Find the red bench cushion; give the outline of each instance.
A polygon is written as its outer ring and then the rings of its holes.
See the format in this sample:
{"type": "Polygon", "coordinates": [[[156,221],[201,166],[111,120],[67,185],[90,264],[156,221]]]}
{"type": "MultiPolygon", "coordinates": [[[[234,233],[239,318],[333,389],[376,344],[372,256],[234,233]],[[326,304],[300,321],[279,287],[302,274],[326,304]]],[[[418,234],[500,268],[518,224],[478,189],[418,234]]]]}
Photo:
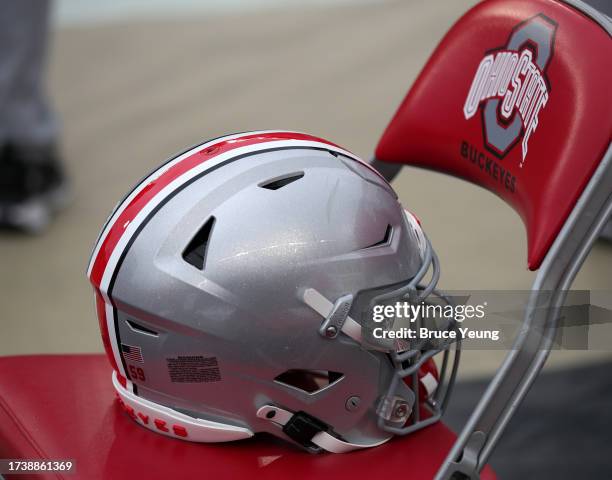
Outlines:
{"type": "MultiPolygon", "coordinates": [[[[239,479],[243,478],[274,479],[350,478],[355,480],[378,478],[383,474],[389,478],[431,479],[455,439],[455,435],[440,423],[403,438],[397,438],[380,447],[344,455],[312,455],[271,439],[259,438],[224,444],[197,444],[161,436],[136,425],[120,408],[111,385],[111,369],[104,355],[38,355],[0,358],[0,458],[75,459],[76,475],[63,475],[68,479],[111,479],[116,480],[140,478],[153,479],[172,478],[239,479]]],[[[58,474],[42,476],[18,475],[17,479],[40,478],[65,478],[58,474]]],[[[493,474],[489,471],[481,478],[494,479],[493,474]]]]}

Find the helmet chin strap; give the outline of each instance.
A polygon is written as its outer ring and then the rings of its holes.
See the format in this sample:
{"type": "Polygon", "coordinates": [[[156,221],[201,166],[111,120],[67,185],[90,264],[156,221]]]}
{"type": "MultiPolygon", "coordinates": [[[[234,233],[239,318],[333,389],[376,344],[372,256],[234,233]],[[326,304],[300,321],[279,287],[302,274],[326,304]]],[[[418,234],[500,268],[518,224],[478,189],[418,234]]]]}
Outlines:
{"type": "MultiPolygon", "coordinates": [[[[170,408],[151,402],[130,392],[120,383],[116,372],[113,372],[112,381],[122,407],[134,421],[149,429],[171,437],[196,442],[223,442],[248,438],[254,435],[252,431],[245,428],[189,416],[170,408]]],[[[323,450],[334,453],[345,453],[350,451],[378,446],[394,435],[380,441],[368,444],[357,444],[344,441],[329,433],[332,428],[303,412],[294,413],[275,406],[265,405],[257,410],[257,417],[268,420],[277,425],[292,439],[306,448],[323,450]]]]}
{"type": "Polygon", "coordinates": [[[284,433],[290,438],[306,448],[317,448],[333,453],[346,453],[351,451],[379,446],[389,440],[393,435],[383,440],[368,444],[357,444],[344,441],[328,432],[331,430],[328,426],[303,412],[298,412],[294,413],[272,405],[266,405],[258,409],[257,414],[259,418],[266,419],[282,428],[284,433]]]}

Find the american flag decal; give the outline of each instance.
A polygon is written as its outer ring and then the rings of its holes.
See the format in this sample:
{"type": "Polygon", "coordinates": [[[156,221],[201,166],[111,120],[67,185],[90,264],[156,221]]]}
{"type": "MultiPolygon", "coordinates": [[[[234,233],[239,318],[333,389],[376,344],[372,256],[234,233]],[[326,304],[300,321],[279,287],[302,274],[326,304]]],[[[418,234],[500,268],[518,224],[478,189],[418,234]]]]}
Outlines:
{"type": "Polygon", "coordinates": [[[122,352],[124,358],[127,362],[127,360],[140,363],[145,363],[142,356],[141,347],[137,346],[133,346],[124,344],[121,344],[122,352]]]}

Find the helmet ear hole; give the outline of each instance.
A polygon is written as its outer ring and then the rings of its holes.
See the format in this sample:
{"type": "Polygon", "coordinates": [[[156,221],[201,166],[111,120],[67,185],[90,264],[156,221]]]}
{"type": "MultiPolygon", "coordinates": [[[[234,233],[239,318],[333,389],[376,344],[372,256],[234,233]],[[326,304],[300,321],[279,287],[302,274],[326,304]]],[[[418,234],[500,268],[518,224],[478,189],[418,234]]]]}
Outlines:
{"type": "Polygon", "coordinates": [[[309,394],[314,394],[340,381],[345,376],[341,373],[332,371],[320,370],[310,370],[290,369],[277,376],[274,380],[276,382],[292,388],[297,389],[309,394]]]}
{"type": "Polygon", "coordinates": [[[184,251],[182,256],[185,261],[200,270],[204,269],[205,260],[211,234],[215,221],[215,217],[210,217],[204,225],[203,225],[190,242],[184,251]]]}

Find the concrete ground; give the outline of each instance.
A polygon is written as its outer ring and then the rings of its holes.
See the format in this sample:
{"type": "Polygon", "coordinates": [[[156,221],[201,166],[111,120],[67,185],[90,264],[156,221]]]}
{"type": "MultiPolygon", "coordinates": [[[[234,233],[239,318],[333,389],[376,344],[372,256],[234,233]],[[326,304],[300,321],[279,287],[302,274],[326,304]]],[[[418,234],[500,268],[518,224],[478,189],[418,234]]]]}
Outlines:
{"type": "MultiPolygon", "coordinates": [[[[523,479],[547,479],[562,480],[591,479],[612,479],[612,460],[610,456],[610,432],[612,428],[612,411],[609,407],[612,397],[612,383],[610,379],[611,362],[592,365],[568,368],[561,371],[549,371],[540,375],[501,438],[491,458],[490,462],[500,480],[523,479]]],[[[457,431],[462,427],[486,386],[486,382],[475,379],[458,383],[444,419],[445,423],[457,431]]]]}
{"type": "MultiPolygon", "coordinates": [[[[0,355],[46,352],[85,352],[102,350],[90,288],[84,276],[88,257],[100,227],[115,203],[144,174],[182,148],[228,132],[272,128],[295,129],[326,137],[367,158],[392,114],[442,35],[474,1],[420,2],[412,0],[347,6],[273,9],[227,15],[191,15],[139,22],[134,20],[96,25],[63,27],[55,30],[50,65],[50,92],[64,123],[63,151],[75,185],[75,201],[44,236],[36,237],[0,234],[0,355]]],[[[450,289],[528,289],[534,277],[526,268],[525,232],[517,215],[492,194],[460,181],[429,172],[406,168],[394,183],[404,205],[420,216],[444,265],[441,286],[450,289]]],[[[611,289],[612,245],[597,244],[575,282],[576,289],[611,289]]],[[[504,352],[467,352],[462,370],[463,377],[492,373],[504,352]]],[[[554,352],[549,364],[553,367],[590,361],[610,354],[603,352],[554,352]]]]}

